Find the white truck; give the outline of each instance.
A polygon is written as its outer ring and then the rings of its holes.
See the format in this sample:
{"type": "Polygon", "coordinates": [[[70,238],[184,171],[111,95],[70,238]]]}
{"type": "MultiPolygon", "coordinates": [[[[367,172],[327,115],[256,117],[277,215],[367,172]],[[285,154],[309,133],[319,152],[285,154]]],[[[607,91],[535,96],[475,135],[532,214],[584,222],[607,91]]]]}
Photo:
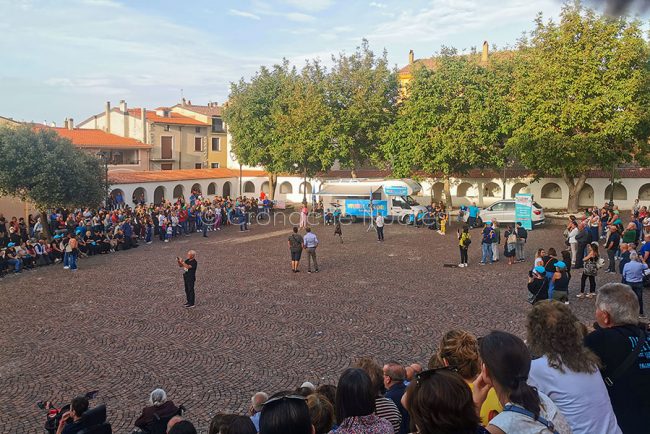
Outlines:
{"type": "Polygon", "coordinates": [[[405,223],[412,219],[412,215],[416,216],[421,213],[426,213],[426,209],[411,197],[423,189],[419,183],[411,179],[362,179],[354,178],[350,179],[329,180],[322,183],[317,194],[323,201],[325,209],[334,207],[340,209],[342,217],[346,217],[353,221],[368,218],[379,213],[389,219],[405,223]]]}

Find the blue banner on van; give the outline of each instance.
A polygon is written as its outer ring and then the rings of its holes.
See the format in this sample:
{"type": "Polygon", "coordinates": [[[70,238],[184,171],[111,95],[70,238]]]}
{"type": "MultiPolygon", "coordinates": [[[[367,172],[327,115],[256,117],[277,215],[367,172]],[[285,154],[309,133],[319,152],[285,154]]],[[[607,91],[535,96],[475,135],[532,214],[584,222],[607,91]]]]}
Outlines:
{"type": "Polygon", "coordinates": [[[528,230],[532,230],[532,210],[533,198],[532,194],[515,194],[515,219],[516,223],[521,222],[522,226],[523,227],[528,230]]]}
{"type": "MultiPolygon", "coordinates": [[[[366,199],[346,199],[345,204],[345,214],[347,215],[361,217],[370,217],[370,200],[366,199]]],[[[383,216],[387,216],[387,201],[373,201],[372,205],[373,209],[372,215],[375,216],[379,213],[383,216]]]]}
{"type": "Polygon", "coordinates": [[[408,195],[408,191],[407,187],[401,186],[384,186],[384,191],[386,195],[391,196],[404,196],[408,195]]]}

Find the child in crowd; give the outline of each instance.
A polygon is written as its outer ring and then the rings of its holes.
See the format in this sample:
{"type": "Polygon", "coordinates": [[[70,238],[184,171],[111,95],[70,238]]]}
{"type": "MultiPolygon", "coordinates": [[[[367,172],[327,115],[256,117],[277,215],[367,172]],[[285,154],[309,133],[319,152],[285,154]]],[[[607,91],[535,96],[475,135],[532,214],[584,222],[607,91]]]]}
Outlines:
{"type": "Polygon", "coordinates": [[[341,224],[340,220],[337,220],[335,224],[335,229],[334,234],[335,236],[338,235],[340,240],[340,243],[343,243],[342,232],[341,224]]]}
{"type": "Polygon", "coordinates": [[[440,220],[440,230],[437,232],[442,235],[446,235],[446,231],[447,221],[448,217],[446,213],[441,213],[440,220]]]}

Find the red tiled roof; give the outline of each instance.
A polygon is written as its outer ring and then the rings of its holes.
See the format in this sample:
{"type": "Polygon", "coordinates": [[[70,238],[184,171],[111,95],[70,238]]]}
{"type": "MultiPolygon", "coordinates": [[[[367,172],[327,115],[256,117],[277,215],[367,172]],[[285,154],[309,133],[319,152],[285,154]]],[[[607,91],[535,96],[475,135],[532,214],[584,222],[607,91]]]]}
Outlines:
{"type": "MultiPolygon", "coordinates": [[[[239,177],[239,170],[235,170],[224,168],[218,168],[214,169],[196,169],[174,170],[166,170],[146,172],[114,173],[109,174],[110,181],[115,184],[145,183],[150,182],[159,182],[174,181],[193,180],[208,179],[231,178],[239,177]]],[[[259,170],[242,170],[242,177],[254,177],[267,176],[266,172],[259,170]]]]}
{"type": "MultiPolygon", "coordinates": [[[[150,122],[165,124],[187,125],[202,126],[209,126],[209,124],[199,121],[189,117],[184,116],[174,112],[169,111],[169,117],[159,116],[155,111],[147,110],[146,113],[146,119],[150,122]]],[[[137,118],[141,117],[141,108],[132,108],[127,110],[129,115],[137,118]]]]}
{"type": "Polygon", "coordinates": [[[59,127],[36,126],[35,128],[41,128],[56,131],[62,137],[69,139],[75,146],[83,148],[110,148],[123,149],[127,148],[138,149],[150,149],[152,146],[132,138],[125,138],[114,134],[110,134],[102,130],[90,129],[70,129],[59,127]]]}
{"type": "Polygon", "coordinates": [[[414,72],[416,67],[420,67],[422,66],[428,69],[435,69],[438,65],[438,61],[434,58],[426,58],[424,59],[419,59],[405,66],[399,70],[399,75],[411,74],[414,72]]]}

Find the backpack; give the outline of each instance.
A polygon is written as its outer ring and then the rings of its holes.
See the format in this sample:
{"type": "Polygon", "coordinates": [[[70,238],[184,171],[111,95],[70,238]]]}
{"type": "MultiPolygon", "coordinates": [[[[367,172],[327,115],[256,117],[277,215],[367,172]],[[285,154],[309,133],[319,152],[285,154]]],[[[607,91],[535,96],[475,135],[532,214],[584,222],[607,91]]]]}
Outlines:
{"type": "Polygon", "coordinates": [[[290,247],[293,249],[298,249],[302,247],[302,243],[300,242],[299,238],[296,237],[296,234],[293,234],[289,239],[290,243],[290,247]]]}
{"type": "Polygon", "coordinates": [[[506,240],[508,244],[515,244],[517,241],[517,236],[514,232],[510,234],[509,234],[506,240]]]}

